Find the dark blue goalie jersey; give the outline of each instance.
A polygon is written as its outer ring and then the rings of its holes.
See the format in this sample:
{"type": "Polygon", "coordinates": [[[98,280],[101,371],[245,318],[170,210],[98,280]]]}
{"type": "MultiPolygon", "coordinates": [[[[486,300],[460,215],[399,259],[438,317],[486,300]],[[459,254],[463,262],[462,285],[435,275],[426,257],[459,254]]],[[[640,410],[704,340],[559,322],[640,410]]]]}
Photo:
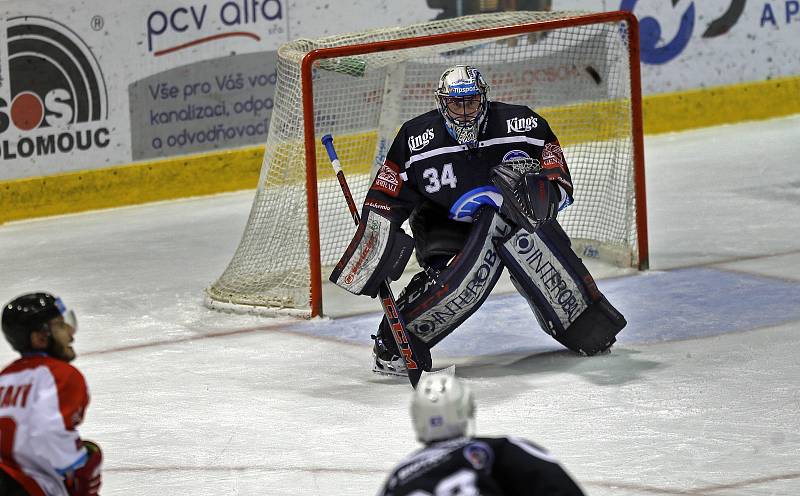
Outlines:
{"type": "Polygon", "coordinates": [[[507,160],[518,158],[530,158],[539,162],[548,178],[558,184],[568,197],[567,202],[571,204],[573,191],[571,177],[558,140],[546,120],[527,107],[490,101],[488,112],[481,129],[478,146],[471,149],[464,145],[460,145],[450,136],[438,111],[432,110],[405,123],[399,131],[367,195],[365,206],[377,209],[399,224],[406,220],[416,206],[427,199],[449,212],[449,219],[471,223],[473,215],[481,205],[499,206],[502,202],[501,194],[491,182],[489,174],[491,168],[507,160]]]}
{"type": "Polygon", "coordinates": [[[542,449],[525,440],[509,437],[495,438],[460,438],[431,444],[410,456],[397,466],[379,492],[378,496],[423,496],[454,495],[509,496],[513,495],[580,496],[584,493],[558,463],[542,449]]]}

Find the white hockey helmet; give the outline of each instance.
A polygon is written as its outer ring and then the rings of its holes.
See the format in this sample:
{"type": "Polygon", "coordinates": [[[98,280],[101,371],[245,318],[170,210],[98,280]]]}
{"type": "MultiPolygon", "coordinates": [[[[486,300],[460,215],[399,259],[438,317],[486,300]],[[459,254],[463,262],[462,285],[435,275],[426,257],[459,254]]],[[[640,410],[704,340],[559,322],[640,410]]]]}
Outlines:
{"type": "Polygon", "coordinates": [[[459,144],[473,146],[477,144],[480,127],[486,116],[488,107],[488,93],[489,87],[479,71],[472,66],[464,65],[457,65],[444,71],[440,78],[435,95],[439,112],[443,117],[449,133],[459,144]]]}
{"type": "Polygon", "coordinates": [[[425,375],[419,382],[413,394],[410,408],[412,420],[418,440],[424,443],[448,439],[471,434],[474,427],[475,401],[471,390],[460,380],[456,376],[441,374],[425,375]]]}

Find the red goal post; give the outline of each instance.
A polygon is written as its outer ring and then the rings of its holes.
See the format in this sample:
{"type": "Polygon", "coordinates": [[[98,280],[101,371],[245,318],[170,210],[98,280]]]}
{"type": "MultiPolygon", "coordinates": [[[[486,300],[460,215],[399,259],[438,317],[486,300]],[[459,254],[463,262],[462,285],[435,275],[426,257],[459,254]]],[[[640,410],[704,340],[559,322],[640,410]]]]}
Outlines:
{"type": "MultiPolygon", "coordinates": [[[[495,82],[491,70],[487,72],[478,62],[470,62],[470,54],[490,46],[507,44],[510,49],[497,57],[510,59],[509,68],[529,64],[536,65],[536,59],[515,59],[520,51],[515,48],[527,44],[548,43],[547,39],[555,40],[554,55],[575,51],[579,41],[559,39],[554,33],[600,25],[610,26],[598,38],[620,38],[624,45],[627,69],[622,71],[627,77],[620,83],[627,86],[623,92],[615,88],[605,100],[593,102],[591,110],[580,97],[573,101],[561,101],[553,107],[552,114],[537,107],[536,101],[526,102],[524,97],[535,89],[525,89],[519,99],[539,112],[552,124],[561,141],[576,180],[576,206],[582,202],[580,180],[592,185],[587,191],[593,191],[598,166],[594,164],[592,154],[611,156],[603,161],[614,164],[622,158],[628,162],[622,172],[604,172],[608,177],[598,182],[616,182],[619,177],[630,173],[630,178],[618,181],[630,186],[613,184],[608,191],[597,193],[597,198],[588,198],[588,204],[598,203],[598,212],[589,216],[602,225],[605,221],[603,207],[615,217],[624,230],[621,250],[604,240],[595,240],[592,232],[587,236],[579,235],[572,240],[579,255],[592,257],[608,252],[610,261],[616,264],[644,269],[648,267],[647,225],[646,216],[638,30],[637,19],[630,12],[616,11],[602,13],[522,12],[508,13],[508,21],[501,15],[486,14],[453,19],[470,28],[486,19],[490,26],[468,29],[456,29],[430,34],[421,26],[438,28],[442,21],[434,21],[407,27],[398,38],[361,42],[380,30],[352,34],[351,39],[345,36],[329,47],[324,42],[333,38],[321,40],[301,40],[300,45],[311,48],[299,59],[290,57],[282,58],[279,50],[279,76],[272,122],[258,191],[242,241],[228,268],[216,283],[207,289],[206,303],[210,308],[270,314],[290,314],[308,317],[322,315],[322,289],[323,267],[331,264],[331,254],[323,256],[320,223],[320,204],[324,197],[327,203],[329,194],[320,195],[320,175],[329,176],[319,137],[331,131],[337,137],[336,127],[342,128],[341,121],[355,118],[340,110],[343,116],[332,117],[326,114],[325,105],[335,106],[336,96],[322,97],[315,85],[326,84],[320,72],[340,73],[352,77],[362,76],[371,66],[371,57],[395,54],[414,54],[428,50],[451,50],[455,59],[440,64],[439,70],[455,63],[469,63],[478,67],[485,75],[490,85],[490,100],[495,89],[503,90],[503,81],[495,82]],[[307,273],[295,262],[280,268],[283,286],[296,285],[293,297],[285,297],[276,290],[268,288],[270,277],[264,276],[264,288],[260,285],[258,272],[270,273],[268,269],[253,264],[252,260],[261,256],[256,250],[270,251],[275,242],[265,243],[257,236],[268,237],[258,225],[258,219],[273,216],[282,217],[284,212],[272,205],[264,215],[266,201],[258,199],[297,193],[297,184],[291,183],[269,189],[269,173],[275,173],[281,149],[292,148],[297,152],[297,146],[302,146],[305,168],[304,199],[306,228],[297,231],[299,237],[304,230],[307,241],[307,273]],[[290,123],[275,118],[280,106],[292,108],[302,116],[301,129],[303,139],[295,144],[284,136],[281,140],[273,139],[274,135],[291,128],[290,123]],[[575,143],[602,142],[621,142],[610,153],[607,146],[584,146],[588,151],[575,155],[576,166],[570,161],[569,144],[563,139],[570,127],[576,128],[578,137],[570,140],[575,143]],[[281,93],[282,64],[299,66],[299,94],[281,93]],[[591,128],[591,121],[603,119],[603,111],[622,115],[624,121],[618,129],[591,128]],[[604,207],[602,195],[610,196],[621,195],[620,206],[604,207]],[[558,118],[552,120],[550,115],[570,115],[563,129],[559,128],[558,118]],[[307,302],[303,304],[303,283],[307,292],[307,302]],[[532,19],[524,23],[526,14],[532,19]]],[[[369,154],[364,149],[375,148],[375,141],[390,139],[404,119],[386,118],[384,114],[397,114],[391,111],[379,113],[384,135],[372,136],[375,124],[349,123],[348,132],[370,136],[367,145],[353,145],[360,150],[349,155],[369,154]]],[[[609,75],[595,68],[614,65],[603,57],[617,63],[620,55],[608,48],[593,49],[593,53],[573,63],[574,70],[585,69],[599,86],[609,75]],[[588,56],[597,56],[600,60],[583,68],[577,68],[588,56]]],[[[435,85],[435,78],[404,84],[414,89],[435,85]]],[[[331,200],[323,208],[347,210],[340,196],[331,200]]],[[[343,222],[342,227],[347,235],[345,241],[338,241],[338,254],[342,253],[353,227],[343,222]]],[[[348,147],[339,146],[343,168],[348,171],[348,147]]],[[[390,88],[383,95],[369,94],[377,105],[385,105],[390,88]]],[[[354,191],[354,195],[362,200],[369,182],[369,174],[362,183],[360,196],[354,191]]],[[[370,170],[380,158],[380,149],[389,145],[379,143],[370,170]]],[[[347,81],[335,91],[347,91],[347,81]]],[[[569,217],[564,226],[571,237],[569,217]]],[[[271,259],[267,265],[274,267],[281,264],[271,259]]],[[[434,102],[431,90],[429,110],[433,108],[434,102]]],[[[491,53],[485,64],[494,63],[491,53]]],[[[566,212],[581,210],[573,205],[566,212]]],[[[327,228],[332,222],[326,219],[324,224],[327,228]]],[[[337,252],[326,245],[326,251],[337,252]]],[[[509,101],[501,96],[495,99],[509,101]]],[[[274,221],[268,225],[276,226],[274,221]]]]}

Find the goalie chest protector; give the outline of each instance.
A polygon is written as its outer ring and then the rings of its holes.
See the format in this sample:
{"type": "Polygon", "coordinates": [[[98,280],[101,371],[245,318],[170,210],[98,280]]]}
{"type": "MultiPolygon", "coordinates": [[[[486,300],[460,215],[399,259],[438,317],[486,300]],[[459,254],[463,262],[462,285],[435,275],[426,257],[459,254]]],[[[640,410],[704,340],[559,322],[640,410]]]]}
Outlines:
{"type": "Polygon", "coordinates": [[[503,199],[490,179],[490,169],[511,157],[525,157],[538,162],[571,194],[572,188],[567,166],[555,135],[545,120],[528,107],[491,101],[481,133],[479,145],[474,148],[459,144],[450,136],[438,111],[432,110],[407,122],[402,126],[389,151],[383,169],[389,178],[395,173],[402,181],[396,186],[375,181],[368,194],[368,199],[390,204],[392,208],[392,221],[402,223],[421,200],[427,200],[447,210],[450,220],[472,223],[477,209],[484,205],[499,208],[503,199]]]}

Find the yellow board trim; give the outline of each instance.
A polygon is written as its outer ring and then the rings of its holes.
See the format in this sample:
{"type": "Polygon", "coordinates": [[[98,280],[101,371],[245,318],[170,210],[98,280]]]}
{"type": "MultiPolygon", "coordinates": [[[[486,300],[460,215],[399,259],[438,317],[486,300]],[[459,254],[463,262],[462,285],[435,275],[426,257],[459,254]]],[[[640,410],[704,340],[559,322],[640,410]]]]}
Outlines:
{"type": "Polygon", "coordinates": [[[0,182],[0,223],[16,220],[129,205],[254,188],[257,184],[264,148],[259,146],[227,151],[180,157],[176,159],[152,161],[123,166],[66,173],[42,177],[27,178],[0,182]]]}
{"type": "MultiPolygon", "coordinates": [[[[39,177],[0,181],[0,223],[30,218],[71,213],[255,188],[259,179],[264,146],[254,146],[240,149],[207,153],[153,161],[39,177]]],[[[648,96],[643,101],[644,130],[646,134],[673,132],[702,127],[785,116],[800,113],[800,76],[648,96]]],[[[370,158],[378,135],[373,132],[359,135],[337,137],[337,150],[344,164],[358,164],[358,170],[349,169],[351,173],[368,172],[370,158]]],[[[539,109],[557,129],[567,130],[573,114],[587,112],[587,106],[577,105],[558,109],[539,109]]],[[[588,108],[588,112],[601,120],[607,117],[607,112],[619,113],[620,106],[612,102],[588,108]]],[[[318,173],[322,178],[332,175],[324,150],[319,146],[317,151],[318,173]]],[[[594,134],[584,136],[581,130],[573,130],[561,137],[562,144],[599,137],[594,134]]],[[[302,144],[287,145],[302,150],[302,144]]]]}
{"type": "Polygon", "coordinates": [[[796,76],[765,81],[755,82],[693,90],[684,92],[646,96],[643,100],[643,122],[645,134],[656,134],[754,120],[770,119],[800,113],[800,77],[796,76]]]}

